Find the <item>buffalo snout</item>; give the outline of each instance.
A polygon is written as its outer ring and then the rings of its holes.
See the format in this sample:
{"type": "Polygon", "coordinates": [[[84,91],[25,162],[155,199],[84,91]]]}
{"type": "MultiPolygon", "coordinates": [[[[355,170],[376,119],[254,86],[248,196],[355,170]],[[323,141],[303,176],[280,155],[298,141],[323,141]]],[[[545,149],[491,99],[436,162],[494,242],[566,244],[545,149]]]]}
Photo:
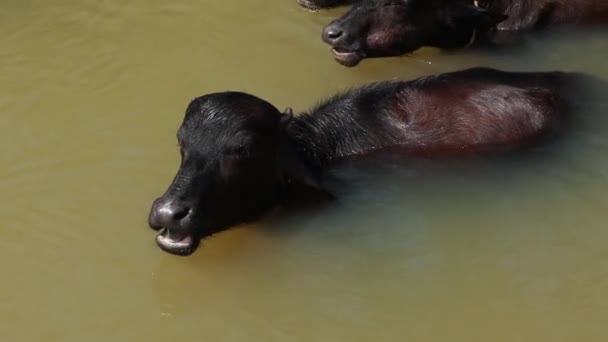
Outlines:
{"type": "Polygon", "coordinates": [[[181,226],[182,221],[186,221],[192,212],[192,208],[186,204],[177,200],[161,197],[154,201],[149,217],[149,223],[150,227],[156,230],[167,228],[175,229],[181,226]]]}
{"type": "Polygon", "coordinates": [[[193,211],[191,207],[184,202],[166,197],[161,197],[154,201],[149,215],[148,222],[150,227],[159,232],[156,238],[157,245],[163,250],[172,254],[185,256],[191,254],[195,250],[199,243],[199,238],[194,230],[190,226],[190,221],[193,211]]]}
{"type": "Polygon", "coordinates": [[[324,28],[322,32],[322,39],[324,42],[332,47],[331,51],[337,61],[342,65],[350,67],[357,65],[365,56],[362,49],[360,41],[357,36],[356,32],[349,28],[343,20],[335,20],[324,28]]]}

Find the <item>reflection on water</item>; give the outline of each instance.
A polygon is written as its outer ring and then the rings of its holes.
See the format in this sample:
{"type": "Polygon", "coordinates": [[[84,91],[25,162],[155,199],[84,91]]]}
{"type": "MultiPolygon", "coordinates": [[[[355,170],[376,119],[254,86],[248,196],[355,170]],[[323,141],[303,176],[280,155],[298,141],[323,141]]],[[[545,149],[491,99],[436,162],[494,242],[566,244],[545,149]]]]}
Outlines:
{"type": "Polygon", "coordinates": [[[606,32],[531,38],[525,51],[496,54],[467,51],[446,53],[426,48],[409,57],[366,61],[353,70],[335,64],[319,37],[322,25],[342,10],[312,13],[299,9],[292,0],[229,2],[183,0],[169,4],[161,1],[56,1],[9,1],[0,13],[0,130],[0,192],[2,225],[0,307],[4,324],[0,329],[1,341],[214,340],[268,340],[559,341],[605,341],[604,321],[608,310],[607,194],[608,186],[608,105],[582,102],[571,131],[566,138],[532,153],[510,159],[451,164],[407,163],[394,160],[334,170],[344,181],[334,185],[341,202],[316,212],[276,213],[259,223],[240,227],[210,238],[192,258],[178,258],[158,251],[145,221],[151,200],[164,190],[178,166],[174,135],[188,101],[197,95],[225,89],[248,91],[271,101],[278,107],[290,106],[303,111],[322,97],[354,85],[387,78],[408,78],[480,65],[515,70],[570,70],[608,78],[606,32]]]}

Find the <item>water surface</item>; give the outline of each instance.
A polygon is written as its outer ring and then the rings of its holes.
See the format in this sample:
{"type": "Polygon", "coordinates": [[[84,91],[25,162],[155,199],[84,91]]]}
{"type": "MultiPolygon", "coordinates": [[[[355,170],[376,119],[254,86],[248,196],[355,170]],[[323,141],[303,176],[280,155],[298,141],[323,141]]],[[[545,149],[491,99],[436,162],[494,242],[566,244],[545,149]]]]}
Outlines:
{"type": "Polygon", "coordinates": [[[159,251],[145,222],[151,201],[165,189],[179,164],[175,133],[189,99],[205,93],[230,89],[251,92],[279,106],[305,110],[323,97],[352,86],[376,80],[414,77],[482,65],[512,70],[568,70],[608,77],[606,32],[533,38],[525,50],[499,54],[468,52],[443,53],[435,49],[423,49],[409,57],[366,61],[353,70],[336,64],[320,40],[321,27],[342,10],[314,13],[300,9],[292,0],[211,1],[25,0],[5,1],[0,16],[0,207],[1,227],[0,340],[5,341],[404,341],[606,341],[608,333],[605,323],[608,312],[608,112],[605,103],[581,103],[574,129],[568,138],[525,157],[466,165],[410,165],[390,159],[381,164],[335,171],[347,181],[338,187],[341,203],[318,212],[278,216],[212,237],[190,258],[179,258],[159,251]]]}

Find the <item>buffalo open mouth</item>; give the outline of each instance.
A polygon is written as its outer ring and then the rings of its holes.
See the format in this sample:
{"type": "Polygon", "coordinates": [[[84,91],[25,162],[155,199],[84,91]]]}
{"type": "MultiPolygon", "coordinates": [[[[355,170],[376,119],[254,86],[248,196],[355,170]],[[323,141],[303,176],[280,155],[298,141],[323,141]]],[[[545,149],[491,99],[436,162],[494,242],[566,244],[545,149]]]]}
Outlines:
{"type": "Polygon", "coordinates": [[[353,50],[345,49],[346,48],[333,47],[331,50],[332,53],[337,62],[345,66],[349,67],[353,67],[359,64],[359,63],[365,56],[361,52],[353,50]]]}
{"type": "Polygon", "coordinates": [[[183,256],[187,256],[193,253],[197,248],[200,242],[200,238],[192,233],[190,232],[178,232],[172,231],[166,228],[162,228],[156,236],[156,243],[162,250],[175,255],[183,256]]]}

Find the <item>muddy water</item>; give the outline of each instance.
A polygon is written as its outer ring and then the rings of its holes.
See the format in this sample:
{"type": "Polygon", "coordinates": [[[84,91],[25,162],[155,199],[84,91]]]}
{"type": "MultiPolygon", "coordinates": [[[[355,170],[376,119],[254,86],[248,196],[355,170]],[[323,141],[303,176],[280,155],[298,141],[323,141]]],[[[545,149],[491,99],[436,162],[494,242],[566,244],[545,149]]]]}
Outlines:
{"type": "Polygon", "coordinates": [[[577,70],[608,78],[606,33],[555,36],[530,40],[528,49],[508,54],[444,53],[426,48],[410,57],[368,61],[351,70],[335,64],[319,39],[321,26],[340,11],[309,13],[297,7],[294,0],[211,1],[129,1],[23,0],[5,1],[0,16],[0,233],[0,319],[0,341],[379,341],[606,341],[608,306],[608,109],[604,103],[582,103],[570,138],[520,158],[469,165],[415,166],[393,161],[337,171],[347,182],[337,186],[341,204],[318,212],[276,216],[258,224],[240,227],[212,238],[191,258],[178,258],[158,251],[145,221],[151,200],[163,191],[177,169],[178,153],[174,136],[188,101],[199,94],[226,89],[249,91],[278,105],[303,110],[324,96],[353,85],[394,77],[407,78],[479,65],[515,70],[577,70]]]}

